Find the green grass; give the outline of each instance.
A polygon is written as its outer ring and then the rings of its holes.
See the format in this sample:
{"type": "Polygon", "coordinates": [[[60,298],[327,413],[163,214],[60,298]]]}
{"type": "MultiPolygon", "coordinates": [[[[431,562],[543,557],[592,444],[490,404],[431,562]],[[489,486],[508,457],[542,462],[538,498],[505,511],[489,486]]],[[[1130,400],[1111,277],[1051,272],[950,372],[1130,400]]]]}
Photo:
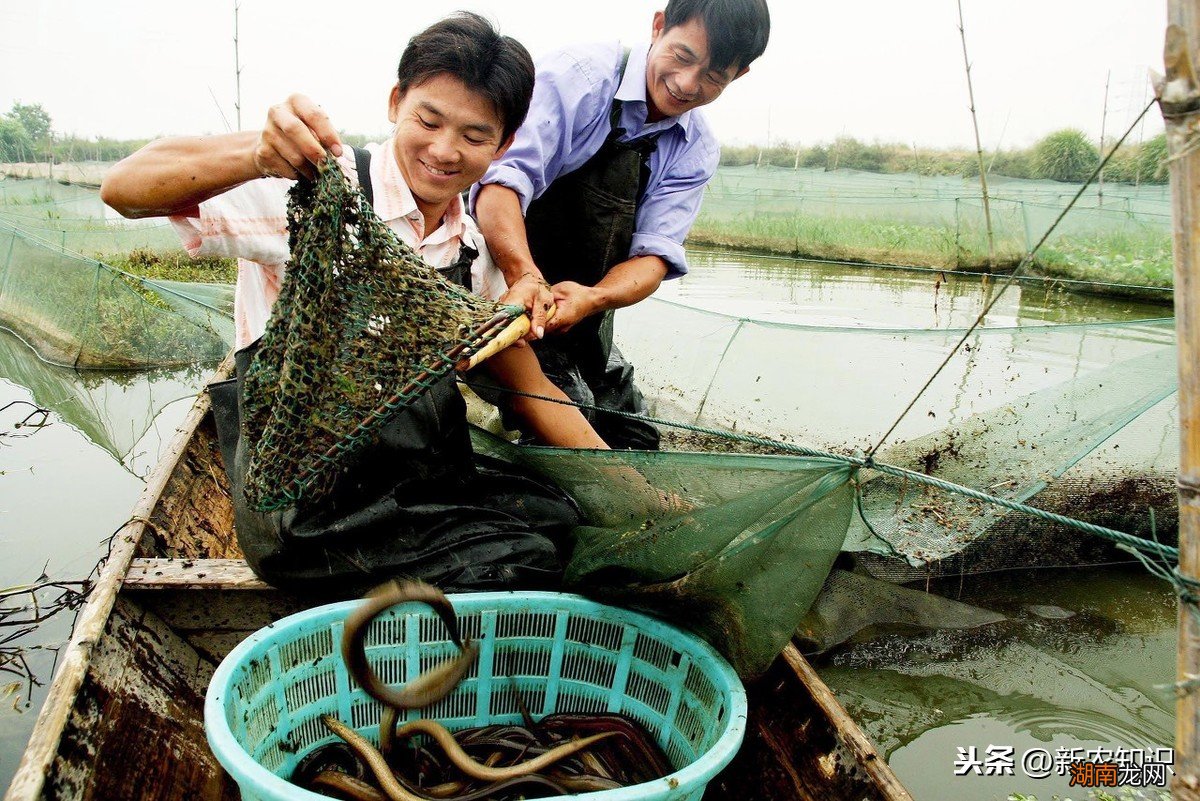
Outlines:
{"type": "Polygon", "coordinates": [[[235,259],[209,257],[193,258],[180,250],[163,250],[139,248],[126,253],[104,254],[95,255],[97,259],[125,271],[144,278],[195,282],[232,284],[237,280],[237,264],[235,259]]]}
{"type": "MultiPolygon", "coordinates": [[[[988,267],[986,237],[979,231],[961,232],[948,225],[836,217],[767,215],[720,218],[702,213],[689,237],[689,243],[719,246],[805,258],[974,270],[988,267]]],[[[1172,242],[1169,232],[1150,230],[1133,232],[1114,230],[1100,233],[1064,235],[1050,240],[1038,253],[1029,272],[1054,277],[1094,282],[1166,287],[1173,286],[1172,242]]],[[[1019,236],[997,236],[995,267],[1001,271],[1015,267],[1025,254],[1024,232],[1019,236]]]]}

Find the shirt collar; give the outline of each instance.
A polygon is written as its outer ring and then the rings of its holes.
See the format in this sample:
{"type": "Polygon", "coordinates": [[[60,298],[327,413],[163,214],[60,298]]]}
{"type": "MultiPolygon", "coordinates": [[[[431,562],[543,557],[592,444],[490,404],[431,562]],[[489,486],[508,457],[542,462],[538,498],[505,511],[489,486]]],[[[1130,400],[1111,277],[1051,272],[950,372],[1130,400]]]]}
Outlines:
{"type": "MultiPolygon", "coordinates": [[[[415,199],[404,178],[396,159],[392,140],[388,139],[381,144],[371,161],[370,173],[374,192],[374,210],[385,223],[406,217],[419,232],[424,224],[415,199]]],[[[465,212],[461,197],[456,195],[449,204],[440,226],[434,231],[425,231],[420,244],[436,244],[462,235],[465,212]]]]}
{"type": "Polygon", "coordinates": [[[694,127],[692,116],[694,110],[690,109],[677,117],[669,117],[655,123],[646,123],[648,111],[646,92],[646,72],[650,42],[643,40],[634,43],[631,47],[623,76],[615,94],[615,99],[627,104],[636,104],[639,112],[637,116],[641,124],[641,130],[628,133],[639,134],[665,130],[675,125],[680,127],[686,140],[690,141],[694,127]]]}

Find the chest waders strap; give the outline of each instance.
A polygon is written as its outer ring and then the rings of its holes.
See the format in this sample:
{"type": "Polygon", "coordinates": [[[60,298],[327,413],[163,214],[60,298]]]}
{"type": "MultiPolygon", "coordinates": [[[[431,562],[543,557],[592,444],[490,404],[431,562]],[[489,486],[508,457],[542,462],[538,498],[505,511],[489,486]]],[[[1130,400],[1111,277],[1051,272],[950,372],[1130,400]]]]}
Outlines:
{"type": "Polygon", "coordinates": [[[371,153],[364,148],[353,147],[355,162],[359,185],[369,205],[373,206],[373,188],[370,173],[371,153]]]}
{"type": "MultiPolygon", "coordinates": [[[[448,268],[441,271],[447,279],[470,290],[471,286],[471,266],[479,255],[479,251],[463,241],[456,259],[455,263],[448,268]]],[[[369,205],[373,206],[373,186],[370,175],[371,153],[366,148],[353,147],[355,162],[359,185],[369,205]]]]}

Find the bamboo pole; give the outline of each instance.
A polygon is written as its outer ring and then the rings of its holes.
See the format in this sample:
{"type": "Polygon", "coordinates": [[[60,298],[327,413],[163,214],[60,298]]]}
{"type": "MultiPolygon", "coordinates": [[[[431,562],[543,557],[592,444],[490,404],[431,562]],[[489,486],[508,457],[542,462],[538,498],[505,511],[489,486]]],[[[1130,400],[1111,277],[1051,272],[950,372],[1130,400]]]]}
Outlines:
{"type": "MultiPolygon", "coordinates": [[[[1102,160],[1105,155],[1104,149],[1106,129],[1107,113],[1111,75],[1111,70],[1109,70],[1106,76],[1101,127],[1100,131],[1099,148],[1099,154],[1102,160]]],[[[1103,176],[1103,168],[1098,172],[1098,206],[1103,206],[1103,191],[1104,187],[1103,176]]]]}
{"type": "Polygon", "coordinates": [[[241,111],[242,105],[241,101],[240,80],[241,70],[239,44],[239,15],[240,7],[239,3],[235,0],[234,7],[234,17],[235,27],[233,43],[234,43],[235,63],[236,102],[235,103],[237,130],[242,131],[241,111]]]}
{"type": "Polygon", "coordinates": [[[958,0],[959,29],[962,46],[969,97],[969,107],[972,119],[977,149],[977,154],[988,245],[988,272],[995,268],[995,260],[994,236],[990,209],[990,202],[983,153],[976,112],[971,75],[971,65],[968,55],[963,17],[961,0],[958,0]]]}
{"type": "MultiPolygon", "coordinates": [[[[1200,0],[1168,0],[1168,24],[1164,54],[1166,80],[1156,76],[1155,82],[1167,134],[1173,219],[1175,303],[1179,367],[1180,467],[1179,478],[1179,570],[1183,577],[1200,577],[1200,340],[1200,157],[1194,136],[1187,129],[1200,123],[1200,91],[1193,66],[1194,43],[1200,42],[1200,0]]],[[[1181,689],[1176,704],[1176,772],[1172,782],[1173,797],[1182,801],[1200,801],[1200,689],[1181,689]]],[[[1181,682],[1193,682],[1200,673],[1200,627],[1185,603],[1179,603],[1177,674],[1181,682]]]]}

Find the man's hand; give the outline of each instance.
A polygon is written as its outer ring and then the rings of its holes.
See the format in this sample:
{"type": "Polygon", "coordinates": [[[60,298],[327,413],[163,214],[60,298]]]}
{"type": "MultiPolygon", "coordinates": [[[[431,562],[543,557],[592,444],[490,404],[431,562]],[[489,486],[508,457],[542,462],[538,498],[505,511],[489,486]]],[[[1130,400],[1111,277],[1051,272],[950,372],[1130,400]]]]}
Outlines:
{"type": "Polygon", "coordinates": [[[323,162],[327,148],[336,156],[341,156],[342,148],[339,136],[325,113],[315,102],[303,95],[293,94],[283,102],[270,108],[266,124],[259,137],[253,152],[253,161],[261,176],[297,179],[302,176],[314,178],[316,173],[315,166],[323,162]]]}
{"type": "Polygon", "coordinates": [[[500,303],[523,306],[531,322],[530,331],[525,340],[541,339],[545,333],[548,312],[555,305],[555,298],[550,286],[541,275],[533,272],[527,272],[516,281],[500,299],[500,303]]]}
{"type": "Polygon", "coordinates": [[[571,281],[563,281],[553,286],[553,299],[557,308],[554,317],[547,324],[548,331],[552,333],[564,333],[584,319],[600,310],[597,300],[597,289],[571,281]]]}

